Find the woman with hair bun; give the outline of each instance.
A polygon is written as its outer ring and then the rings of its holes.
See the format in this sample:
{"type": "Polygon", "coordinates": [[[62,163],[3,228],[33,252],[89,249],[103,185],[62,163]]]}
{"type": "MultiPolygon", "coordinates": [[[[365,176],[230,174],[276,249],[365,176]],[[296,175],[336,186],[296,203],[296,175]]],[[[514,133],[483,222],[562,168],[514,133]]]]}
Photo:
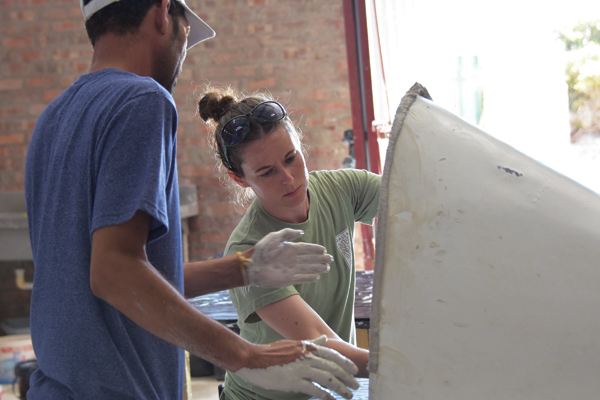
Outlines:
{"type": "MultiPolygon", "coordinates": [[[[367,364],[369,351],[356,347],[354,316],[355,267],[353,242],[355,222],[372,224],[378,210],[379,190],[381,177],[367,171],[347,169],[307,172],[300,132],[291,121],[284,106],[268,94],[261,93],[245,96],[231,88],[219,89],[208,87],[200,99],[198,106],[199,115],[208,125],[211,132],[210,143],[217,160],[217,170],[224,183],[230,188],[233,201],[238,204],[250,204],[244,216],[230,237],[225,250],[226,256],[247,250],[266,234],[285,228],[304,230],[304,236],[299,240],[323,245],[334,258],[329,272],[321,275],[318,282],[271,289],[247,286],[230,290],[230,296],[237,311],[241,337],[251,342],[264,344],[283,339],[311,339],[324,334],[328,339],[325,345],[354,361],[359,368],[358,377],[368,377],[367,364]]],[[[308,399],[306,395],[285,393],[263,389],[249,384],[234,373],[227,372],[224,393],[227,399],[308,399]]]]}

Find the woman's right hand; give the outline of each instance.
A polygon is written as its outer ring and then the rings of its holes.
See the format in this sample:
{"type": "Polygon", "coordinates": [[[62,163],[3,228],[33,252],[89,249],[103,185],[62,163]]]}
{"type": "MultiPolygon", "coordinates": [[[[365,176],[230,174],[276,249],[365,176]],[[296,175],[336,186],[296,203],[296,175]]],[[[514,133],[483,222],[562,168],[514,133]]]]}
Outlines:
{"type": "Polygon", "coordinates": [[[354,363],[334,350],[323,346],[327,340],[324,335],[312,341],[293,341],[285,340],[266,345],[257,345],[258,353],[248,357],[249,365],[234,372],[249,383],[266,389],[290,392],[300,392],[324,400],[334,400],[333,396],[323,388],[335,391],[347,399],[352,398],[352,394],[348,388],[358,389],[359,385],[353,375],[357,373],[358,369],[354,363]]]}
{"type": "Polygon", "coordinates": [[[248,285],[267,287],[284,287],[292,285],[316,282],[321,274],[329,271],[329,264],[333,261],[333,257],[326,253],[326,249],[320,245],[301,242],[297,243],[289,242],[303,235],[303,231],[286,228],[279,231],[270,233],[258,242],[252,250],[251,260],[245,263],[248,276],[248,285]]]}

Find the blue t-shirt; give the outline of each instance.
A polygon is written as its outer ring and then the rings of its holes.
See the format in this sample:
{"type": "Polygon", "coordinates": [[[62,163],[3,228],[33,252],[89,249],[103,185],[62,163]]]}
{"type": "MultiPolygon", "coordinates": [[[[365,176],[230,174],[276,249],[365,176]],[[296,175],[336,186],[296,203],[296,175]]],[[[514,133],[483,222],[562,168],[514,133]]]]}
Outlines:
{"type": "Polygon", "coordinates": [[[40,369],[33,374],[28,399],[158,399],[181,399],[183,394],[183,351],[141,328],[116,309],[93,294],[90,287],[91,237],[96,229],[129,221],[138,209],[145,211],[152,219],[146,250],[150,263],[181,292],[183,288],[183,273],[176,154],[177,113],[172,96],[154,80],[114,69],[106,69],[82,76],[48,106],[37,121],[28,150],[25,187],[30,234],[35,268],[31,307],[32,340],[40,369]]]}

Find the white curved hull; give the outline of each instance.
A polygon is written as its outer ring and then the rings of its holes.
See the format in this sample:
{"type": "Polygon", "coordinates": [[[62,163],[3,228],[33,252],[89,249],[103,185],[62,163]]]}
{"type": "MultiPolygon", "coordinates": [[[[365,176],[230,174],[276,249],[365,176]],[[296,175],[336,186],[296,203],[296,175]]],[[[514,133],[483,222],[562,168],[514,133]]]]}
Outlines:
{"type": "Polygon", "coordinates": [[[600,196],[524,155],[418,95],[404,115],[405,119],[394,123],[383,179],[377,240],[374,297],[371,324],[370,399],[461,399],[600,399],[600,196]]]}

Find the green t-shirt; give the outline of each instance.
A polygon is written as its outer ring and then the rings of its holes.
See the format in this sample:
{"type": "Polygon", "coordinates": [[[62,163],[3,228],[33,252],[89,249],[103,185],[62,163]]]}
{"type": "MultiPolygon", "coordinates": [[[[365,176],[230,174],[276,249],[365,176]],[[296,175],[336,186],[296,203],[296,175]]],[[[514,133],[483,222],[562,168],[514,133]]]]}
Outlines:
{"type": "MultiPolygon", "coordinates": [[[[285,339],[257,316],[256,310],[295,294],[299,294],[310,307],[345,341],[356,345],[354,319],[355,271],[354,248],[354,233],[355,221],[371,225],[378,211],[379,193],[381,177],[364,170],[343,169],[334,171],[318,171],[309,173],[309,187],[310,205],[307,222],[292,224],[280,221],[266,212],[258,199],[253,202],[227,243],[225,255],[242,252],[253,246],[268,233],[286,228],[301,229],[305,234],[298,240],[323,245],[334,258],[329,272],[322,275],[317,282],[275,289],[252,287],[237,288],[229,291],[233,304],[237,310],[240,335],[251,343],[265,344],[285,339]]],[[[249,384],[228,371],[225,386],[226,395],[232,400],[253,399],[308,399],[307,395],[266,390],[249,384]]]]}

